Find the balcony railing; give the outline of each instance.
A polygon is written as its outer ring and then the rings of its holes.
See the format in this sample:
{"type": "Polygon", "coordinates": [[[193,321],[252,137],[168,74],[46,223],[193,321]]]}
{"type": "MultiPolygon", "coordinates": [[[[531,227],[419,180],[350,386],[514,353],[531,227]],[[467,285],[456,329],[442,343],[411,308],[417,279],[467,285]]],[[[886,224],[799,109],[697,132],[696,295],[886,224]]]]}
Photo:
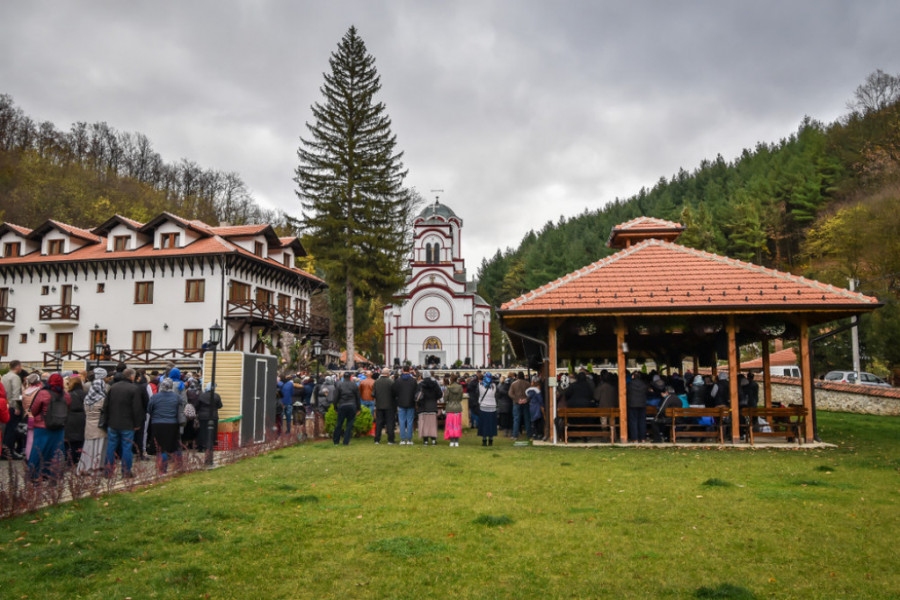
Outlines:
{"type": "Polygon", "coordinates": [[[57,321],[61,320],[72,321],[78,321],[80,317],[80,306],[74,305],[41,305],[38,318],[42,321],[57,321]]]}
{"type": "Polygon", "coordinates": [[[15,321],[16,309],[8,307],[0,307],[0,322],[9,323],[14,323],[15,321]]]}
{"type": "Polygon", "coordinates": [[[252,320],[267,321],[296,328],[302,331],[327,335],[330,329],[330,321],[328,317],[314,314],[308,314],[303,310],[278,306],[253,300],[240,300],[236,301],[229,301],[227,305],[227,318],[246,318],[252,320]]]}
{"type": "MultiPolygon", "coordinates": [[[[100,362],[104,363],[113,362],[123,362],[127,364],[140,363],[147,364],[186,359],[201,360],[204,350],[200,349],[188,349],[178,348],[176,349],[156,349],[140,350],[130,349],[112,350],[108,357],[100,357],[100,362]]],[[[97,362],[98,356],[91,350],[70,350],[61,352],[59,361],[72,360],[82,360],[91,365],[97,362]]],[[[43,354],[44,364],[50,366],[55,365],[57,360],[55,352],[46,350],[43,354]]]]}

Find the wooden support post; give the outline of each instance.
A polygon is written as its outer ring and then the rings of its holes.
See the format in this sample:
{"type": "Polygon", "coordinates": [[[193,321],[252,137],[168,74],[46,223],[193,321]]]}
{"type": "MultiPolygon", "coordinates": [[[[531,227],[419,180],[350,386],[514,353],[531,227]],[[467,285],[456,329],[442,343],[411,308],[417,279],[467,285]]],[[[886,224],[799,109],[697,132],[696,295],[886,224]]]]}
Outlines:
{"type": "Polygon", "coordinates": [[[807,410],[807,416],[805,420],[805,429],[804,436],[807,443],[812,442],[814,435],[814,422],[812,402],[812,389],[813,383],[810,350],[809,328],[806,316],[801,317],[800,330],[800,363],[802,395],[803,405],[807,410]]]}
{"type": "Polygon", "coordinates": [[[692,370],[693,375],[697,375],[699,371],[699,358],[697,355],[693,355],[692,360],[693,372],[692,370]]]}
{"type": "MultiPolygon", "coordinates": [[[[557,320],[552,317],[549,321],[548,334],[548,378],[552,378],[552,381],[556,382],[558,361],[557,340],[557,320]]],[[[557,399],[556,395],[558,388],[556,383],[552,386],[548,387],[548,396],[550,396],[550,424],[553,445],[557,443],[557,430],[555,425],[555,421],[557,413],[557,399]]]]}
{"type": "Polygon", "coordinates": [[[767,338],[764,338],[762,344],[762,365],[764,381],[764,403],[766,408],[772,408],[772,386],[770,367],[770,356],[769,343],[767,338]]]}
{"type": "Polygon", "coordinates": [[[618,387],[618,393],[620,420],[620,443],[628,443],[627,411],[626,394],[626,358],[624,349],[626,328],[622,317],[617,317],[616,325],[617,347],[618,387]]]}
{"type": "Polygon", "coordinates": [[[717,362],[718,358],[716,353],[714,351],[713,354],[713,359],[711,367],[711,374],[714,380],[718,377],[718,367],[717,362]]]}
{"type": "Polygon", "coordinates": [[[727,323],[728,345],[728,368],[731,411],[731,431],[732,443],[738,443],[740,439],[740,426],[738,392],[738,375],[739,371],[738,356],[736,340],[736,329],[734,317],[730,315],[727,323]]]}

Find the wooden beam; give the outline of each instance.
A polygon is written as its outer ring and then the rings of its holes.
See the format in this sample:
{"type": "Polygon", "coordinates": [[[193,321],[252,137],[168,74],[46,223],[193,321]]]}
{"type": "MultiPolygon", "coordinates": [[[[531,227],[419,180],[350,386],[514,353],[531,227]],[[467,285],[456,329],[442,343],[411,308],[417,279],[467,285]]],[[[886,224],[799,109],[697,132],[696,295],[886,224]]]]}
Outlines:
{"type": "Polygon", "coordinates": [[[762,342],[762,365],[764,381],[764,403],[766,408],[772,408],[772,384],[770,368],[771,363],[770,358],[769,342],[767,338],[764,338],[762,342]]]}
{"type": "Polygon", "coordinates": [[[699,358],[695,353],[692,357],[693,374],[696,376],[698,374],[699,370],[699,358]]]}
{"type": "Polygon", "coordinates": [[[814,429],[813,424],[814,420],[812,402],[812,389],[813,383],[810,350],[809,327],[807,319],[805,315],[801,316],[800,331],[800,363],[803,406],[807,409],[807,416],[805,420],[805,429],[804,436],[807,443],[813,440],[814,429]]]}
{"type": "MultiPolygon", "coordinates": [[[[558,355],[557,348],[557,322],[555,318],[550,318],[548,328],[548,377],[556,379],[557,374],[558,355]]],[[[550,397],[551,416],[550,421],[552,440],[553,445],[557,443],[557,430],[555,422],[557,411],[557,404],[556,393],[558,389],[558,382],[556,387],[548,388],[548,394],[550,397]]]]}
{"type": "Polygon", "coordinates": [[[727,323],[728,345],[728,365],[729,383],[731,410],[731,431],[732,443],[738,443],[740,439],[740,425],[738,395],[738,383],[739,361],[736,342],[736,329],[734,315],[729,315],[727,323]]]}
{"type": "Polygon", "coordinates": [[[626,358],[624,349],[626,329],[625,323],[623,317],[617,317],[616,324],[617,348],[618,395],[620,420],[620,440],[623,444],[628,442],[627,412],[626,391],[626,358]]]}

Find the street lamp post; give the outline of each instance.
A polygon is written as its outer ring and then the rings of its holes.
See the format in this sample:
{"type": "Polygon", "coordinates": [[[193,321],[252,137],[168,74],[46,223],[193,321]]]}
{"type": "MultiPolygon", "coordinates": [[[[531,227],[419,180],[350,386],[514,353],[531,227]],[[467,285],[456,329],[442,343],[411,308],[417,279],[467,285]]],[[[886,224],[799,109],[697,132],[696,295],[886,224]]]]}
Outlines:
{"type": "Polygon", "coordinates": [[[316,384],[318,384],[319,375],[320,359],[321,354],[323,346],[322,345],[321,340],[316,340],[312,346],[312,351],[316,361],[316,384]]]}
{"type": "Polygon", "coordinates": [[[104,345],[102,341],[97,337],[94,345],[95,361],[95,369],[99,368],[100,364],[100,360],[104,345]]]}
{"type": "Polygon", "coordinates": [[[222,338],[223,327],[216,320],[215,324],[209,328],[209,334],[210,338],[209,343],[212,347],[213,353],[212,365],[210,381],[210,413],[208,421],[207,434],[207,442],[206,447],[207,451],[206,460],[206,465],[213,466],[213,446],[216,440],[215,431],[216,420],[212,418],[214,409],[216,410],[215,404],[216,384],[215,382],[216,370],[217,348],[222,338]]]}

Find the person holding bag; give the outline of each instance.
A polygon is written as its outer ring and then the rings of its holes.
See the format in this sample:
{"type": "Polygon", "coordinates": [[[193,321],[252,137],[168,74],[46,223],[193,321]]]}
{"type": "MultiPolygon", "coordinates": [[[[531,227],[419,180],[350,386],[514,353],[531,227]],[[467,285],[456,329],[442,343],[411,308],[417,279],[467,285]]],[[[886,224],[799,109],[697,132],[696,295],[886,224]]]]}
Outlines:
{"type": "Polygon", "coordinates": [[[174,391],[175,383],[171,378],[166,378],[159,384],[159,391],[151,397],[148,407],[153,435],[157,450],[157,467],[159,473],[167,473],[170,456],[174,454],[177,460],[181,458],[181,452],[179,434],[179,420],[184,418],[183,405],[179,394],[174,391]]]}
{"type": "Polygon", "coordinates": [[[58,373],[52,373],[48,379],[46,386],[37,393],[30,408],[34,421],[34,429],[32,449],[28,461],[28,465],[32,480],[36,482],[42,477],[52,480],[54,474],[59,474],[57,463],[65,459],[64,442],[64,431],[66,415],[71,401],[68,393],[63,388],[63,377],[58,373]]]}

